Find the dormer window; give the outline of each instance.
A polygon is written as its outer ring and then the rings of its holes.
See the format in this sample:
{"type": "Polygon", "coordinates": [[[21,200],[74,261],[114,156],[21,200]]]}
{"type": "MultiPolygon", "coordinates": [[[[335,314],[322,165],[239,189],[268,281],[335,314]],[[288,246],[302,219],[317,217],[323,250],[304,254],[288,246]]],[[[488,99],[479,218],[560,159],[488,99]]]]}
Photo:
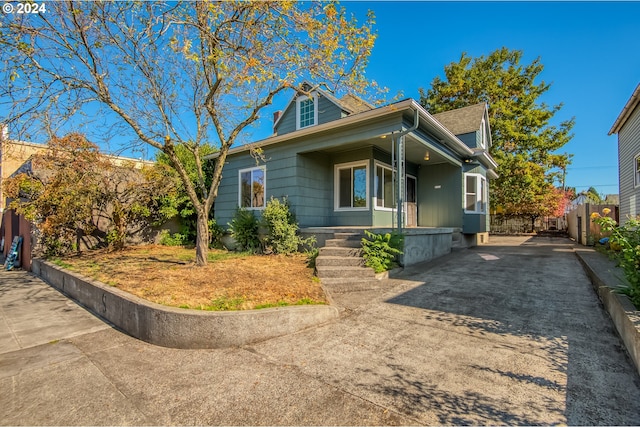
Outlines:
{"type": "Polygon", "coordinates": [[[318,99],[316,94],[312,94],[312,97],[304,96],[299,96],[296,100],[296,128],[297,130],[312,126],[317,124],[318,110],[317,105],[318,99]]]}

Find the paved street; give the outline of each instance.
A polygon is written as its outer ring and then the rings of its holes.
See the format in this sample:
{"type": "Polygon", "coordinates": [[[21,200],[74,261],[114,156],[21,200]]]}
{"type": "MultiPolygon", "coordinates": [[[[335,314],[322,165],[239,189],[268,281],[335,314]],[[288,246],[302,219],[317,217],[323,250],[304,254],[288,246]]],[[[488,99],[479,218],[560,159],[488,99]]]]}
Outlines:
{"type": "Polygon", "coordinates": [[[45,285],[18,272],[0,272],[0,425],[64,424],[161,425],[350,425],[501,424],[640,425],[640,380],[577,259],[570,240],[554,238],[493,237],[490,245],[458,251],[434,262],[405,271],[400,278],[383,281],[374,289],[333,295],[336,303],[344,309],[339,320],[291,335],[240,348],[221,350],[176,350],[146,344],[113,329],[45,285]]]}

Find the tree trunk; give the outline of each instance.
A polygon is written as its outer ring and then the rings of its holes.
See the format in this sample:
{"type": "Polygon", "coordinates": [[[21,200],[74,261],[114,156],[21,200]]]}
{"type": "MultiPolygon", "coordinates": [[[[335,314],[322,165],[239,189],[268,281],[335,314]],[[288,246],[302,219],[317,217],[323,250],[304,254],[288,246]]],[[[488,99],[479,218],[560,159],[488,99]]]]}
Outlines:
{"type": "Polygon", "coordinates": [[[207,264],[207,258],[209,247],[208,213],[203,210],[197,210],[197,219],[196,248],[196,266],[203,266],[207,264]]]}

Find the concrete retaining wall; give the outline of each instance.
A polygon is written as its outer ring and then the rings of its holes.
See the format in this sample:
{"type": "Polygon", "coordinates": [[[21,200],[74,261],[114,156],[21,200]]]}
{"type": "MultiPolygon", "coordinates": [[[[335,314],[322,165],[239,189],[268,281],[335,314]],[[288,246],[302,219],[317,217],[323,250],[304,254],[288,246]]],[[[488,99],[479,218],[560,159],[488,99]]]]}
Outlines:
{"type": "Polygon", "coordinates": [[[429,229],[421,228],[419,229],[405,229],[404,248],[402,257],[402,265],[409,266],[434,259],[447,254],[451,252],[453,228],[437,228],[429,229]]]}
{"type": "Polygon", "coordinates": [[[595,268],[595,263],[589,259],[592,255],[579,251],[575,251],[592,283],[596,292],[610,316],[639,374],[640,374],[640,313],[630,301],[626,295],[617,293],[611,288],[617,285],[611,282],[611,274],[602,274],[606,272],[601,268],[595,268]]]}
{"type": "Polygon", "coordinates": [[[115,288],[63,269],[41,259],[33,259],[32,271],[52,286],[120,329],[134,337],[153,344],[171,348],[192,349],[220,348],[238,346],[288,334],[335,319],[339,315],[336,307],[325,305],[310,305],[227,312],[212,312],[174,308],[152,303],[115,288]]]}

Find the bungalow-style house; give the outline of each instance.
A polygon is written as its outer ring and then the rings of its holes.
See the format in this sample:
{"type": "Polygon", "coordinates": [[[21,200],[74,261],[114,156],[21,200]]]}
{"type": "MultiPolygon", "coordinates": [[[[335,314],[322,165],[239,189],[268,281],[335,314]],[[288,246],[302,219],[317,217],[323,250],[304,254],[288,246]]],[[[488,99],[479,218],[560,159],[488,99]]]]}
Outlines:
{"type": "Polygon", "coordinates": [[[608,135],[618,134],[619,196],[620,209],[619,214],[621,224],[640,214],[640,84],[638,84],[633,93],[614,123],[608,135]]]}
{"type": "Polygon", "coordinates": [[[397,230],[405,233],[405,264],[431,258],[450,251],[452,243],[471,245],[487,241],[489,228],[488,180],[496,178],[496,164],[488,152],[491,142],[489,123],[486,104],[480,104],[431,116],[416,100],[408,99],[377,108],[350,94],[338,99],[329,92],[307,86],[307,93],[294,95],[284,110],[274,115],[274,135],[261,141],[230,149],[215,205],[215,217],[219,225],[229,223],[238,207],[260,212],[271,197],[287,197],[303,233],[316,235],[320,247],[335,232],[366,229],[397,230]],[[250,153],[260,147],[262,154],[258,159],[250,153]]]}

